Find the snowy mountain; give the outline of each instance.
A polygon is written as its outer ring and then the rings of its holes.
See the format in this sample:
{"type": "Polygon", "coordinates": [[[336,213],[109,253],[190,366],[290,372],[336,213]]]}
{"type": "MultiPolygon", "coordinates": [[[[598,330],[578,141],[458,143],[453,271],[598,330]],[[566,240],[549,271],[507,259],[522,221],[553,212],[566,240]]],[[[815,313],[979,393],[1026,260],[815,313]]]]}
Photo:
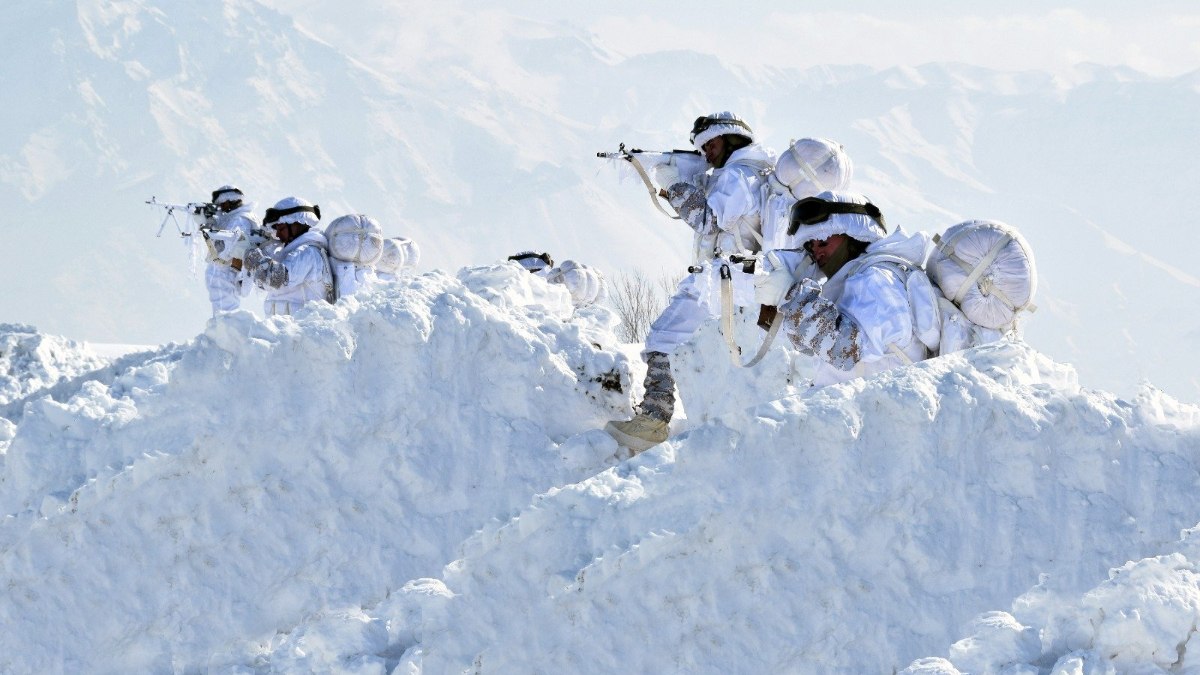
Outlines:
{"type": "Polygon", "coordinates": [[[676,273],[687,264],[688,231],[652,210],[640,183],[593,154],[624,142],[646,148],[682,147],[694,116],[723,109],[737,110],[778,151],[796,136],[827,136],[844,143],[857,165],[857,188],[878,202],[891,222],[936,232],[967,218],[997,218],[1020,228],[1039,260],[1041,310],[1027,321],[1027,338],[1044,354],[1075,365],[1090,384],[1131,397],[1143,379],[1184,400],[1200,400],[1200,284],[1191,255],[1200,240],[1178,198],[1196,185],[1198,74],[1156,79],[1124,68],[1084,67],[1067,79],[1036,72],[998,72],[952,63],[878,70],[864,67],[791,68],[786,62],[755,69],[729,65],[703,50],[650,52],[627,58],[606,48],[604,38],[568,22],[522,18],[507,11],[453,5],[429,9],[364,7],[357,12],[309,1],[306,24],[252,0],[202,0],[186,3],[76,1],[17,7],[0,31],[13,57],[0,78],[9,100],[0,134],[0,190],[10,251],[0,316],[74,339],[149,344],[191,339],[210,313],[193,261],[170,225],[155,239],[161,216],[141,202],[152,195],[168,201],[200,200],[221,183],[236,182],[261,209],[292,193],[322,204],[326,213],[370,212],[392,233],[419,241],[425,269],[457,269],[534,247],[596,265],[610,276],[629,270],[676,273]],[[394,22],[394,35],[367,29],[394,22]]]}
{"type": "Polygon", "coordinates": [[[998,344],[818,391],[805,390],[791,353],[780,344],[754,372],[735,372],[711,325],[693,342],[677,366],[686,414],[673,441],[628,461],[599,426],[625,413],[642,365],[614,340],[612,314],[602,309],[575,313],[564,290],[508,264],[408,277],[393,287],[264,322],[245,311],[214,319],[194,341],[127,358],[120,371],[29,399],[13,417],[7,450],[0,458],[0,621],[0,670],[7,672],[321,672],[394,673],[629,672],[829,672],[999,672],[1000,663],[1083,662],[1149,668],[1192,662],[1161,644],[1185,641],[1198,616],[1194,581],[1191,527],[1199,520],[1194,495],[1200,470],[1200,411],[1149,387],[1130,401],[1081,385],[1076,372],[1021,343],[998,344]],[[727,396],[715,396],[696,385],[720,381],[727,396]],[[1179,599],[1159,603],[1156,587],[1179,599]]]}

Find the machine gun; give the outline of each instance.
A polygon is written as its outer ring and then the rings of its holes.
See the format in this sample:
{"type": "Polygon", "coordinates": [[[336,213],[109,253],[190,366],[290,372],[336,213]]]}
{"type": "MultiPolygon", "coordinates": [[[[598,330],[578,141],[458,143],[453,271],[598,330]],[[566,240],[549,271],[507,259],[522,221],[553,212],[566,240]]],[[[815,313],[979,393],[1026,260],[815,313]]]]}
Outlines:
{"type": "Polygon", "coordinates": [[[166,224],[172,221],[181,237],[191,237],[195,232],[192,225],[201,230],[212,229],[209,224],[218,212],[216,205],[211,203],[195,203],[179,204],[162,202],[153,197],[144,203],[152,206],[165,209],[165,215],[156,236],[161,236],[166,224]],[[186,218],[185,222],[181,225],[180,216],[186,218]]]}
{"type": "MultiPolygon", "coordinates": [[[[181,204],[162,202],[153,197],[145,204],[166,210],[158,231],[157,236],[161,237],[167,223],[172,222],[180,236],[184,238],[195,257],[196,253],[195,245],[202,241],[209,261],[239,259],[235,266],[240,265],[240,258],[247,249],[261,246],[272,239],[271,234],[264,229],[256,228],[251,231],[248,237],[235,230],[224,230],[215,228],[215,219],[219,211],[215,204],[205,202],[181,204]],[[201,234],[201,240],[194,237],[195,233],[201,234]]],[[[193,271],[196,259],[193,256],[193,271]]]]}

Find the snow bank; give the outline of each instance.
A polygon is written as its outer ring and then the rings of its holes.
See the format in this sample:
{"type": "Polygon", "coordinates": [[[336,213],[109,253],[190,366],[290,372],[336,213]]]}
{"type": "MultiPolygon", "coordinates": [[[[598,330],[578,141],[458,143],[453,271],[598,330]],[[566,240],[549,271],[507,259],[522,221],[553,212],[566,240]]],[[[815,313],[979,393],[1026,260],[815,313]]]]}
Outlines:
{"type": "Polygon", "coordinates": [[[949,642],[966,621],[987,608],[1002,605],[1042,577],[1045,590],[1073,594],[1094,585],[1111,565],[1163,550],[1196,520],[1194,493],[1200,457],[1200,412],[1149,389],[1131,403],[1078,387],[1074,372],[1019,344],[1003,344],[936,360],[873,378],[756,406],[739,419],[715,420],[659,448],[583,482],[546,492],[508,522],[484,528],[439,578],[416,582],[367,613],[389,629],[388,654],[405,647],[398,672],[846,672],[889,672],[949,642]]]}
{"type": "Polygon", "coordinates": [[[55,336],[39,334],[33,326],[11,324],[0,324],[0,406],[83,373],[97,369],[107,363],[109,359],[91,350],[87,345],[55,336]]]}
{"type": "Polygon", "coordinates": [[[966,673],[1050,673],[1054,675],[1117,673],[1200,673],[1200,648],[1190,644],[1200,620],[1200,528],[1187,529],[1180,544],[1174,552],[1125,564],[1110,571],[1109,578],[1077,597],[1067,597],[1039,585],[1013,602],[1012,612],[992,611],[979,616],[968,626],[970,635],[950,645],[949,658],[931,657],[914,661],[901,675],[962,675],[966,673]]]}
{"type": "Polygon", "coordinates": [[[245,311],[221,317],[175,356],[132,367],[108,383],[88,382],[64,403],[45,398],[28,403],[4,463],[0,494],[0,584],[8,590],[0,607],[0,672],[161,672],[254,662],[248,651],[328,606],[374,605],[410,579],[437,574],[477,526],[518,512],[530,495],[586,478],[614,462],[615,444],[597,428],[614,415],[628,414],[628,361],[602,345],[614,343],[610,313],[574,314],[565,292],[509,264],[461,272],[458,279],[436,272],[334,306],[314,305],[299,316],[261,321],[245,311]],[[469,288],[488,289],[487,299],[469,288]]]}
{"type": "MultiPolygon", "coordinates": [[[[0,605],[0,671],[457,673],[580,672],[876,673],[985,672],[1003,662],[1026,674],[1065,658],[1065,674],[1109,663],[1154,665],[1187,640],[1197,604],[1194,534],[1178,545],[1179,532],[1199,521],[1194,494],[1200,475],[1200,411],[1148,387],[1132,402],[1080,387],[1076,373],[1022,344],[997,344],[826,389],[805,390],[802,363],[780,344],[755,370],[736,369],[711,325],[679,356],[678,377],[689,416],[673,440],[626,462],[600,427],[607,418],[628,414],[633,364],[615,347],[609,311],[573,312],[565,290],[507,264],[406,278],[392,288],[263,322],[244,312],[214,320],[196,341],[119,373],[109,383],[87,382],[62,403],[46,397],[26,404],[4,463],[0,493],[0,581],[8,591],[0,605]],[[1142,559],[1107,582],[1108,569],[1142,559]]],[[[741,333],[742,348],[757,348],[753,334],[741,333]]]]}

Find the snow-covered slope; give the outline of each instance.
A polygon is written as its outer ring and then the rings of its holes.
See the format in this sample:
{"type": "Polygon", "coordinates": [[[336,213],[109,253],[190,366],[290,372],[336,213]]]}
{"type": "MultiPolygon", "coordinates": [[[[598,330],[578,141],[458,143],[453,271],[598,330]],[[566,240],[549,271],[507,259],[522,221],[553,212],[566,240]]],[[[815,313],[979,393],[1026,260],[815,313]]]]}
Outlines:
{"type": "Polygon", "coordinates": [[[32,326],[5,324],[0,324],[0,406],[69,378],[97,369],[106,363],[107,359],[80,343],[60,337],[41,334],[32,326]]]}
{"type": "MultiPolygon", "coordinates": [[[[0,583],[8,590],[0,604],[0,670],[34,672],[885,672],[942,652],[979,613],[1005,607],[1036,583],[1045,597],[1076,597],[1103,582],[1107,568],[1177,550],[1178,531],[1200,522],[1194,494],[1200,470],[1200,411],[1149,387],[1130,401],[1079,385],[1076,373],[1022,344],[996,345],[827,389],[775,399],[761,393],[783,383],[726,380],[743,402],[689,394],[700,375],[680,378],[691,428],[660,448],[624,462],[600,425],[627,412],[633,365],[615,346],[608,312],[573,313],[564,291],[507,264],[406,278],[395,287],[266,322],[242,312],[211,321],[199,338],[104,381],[81,385],[69,400],[28,402],[0,470],[0,583]]],[[[681,364],[696,371],[727,358],[720,340],[705,332],[681,364]]]]}
{"type": "Polygon", "coordinates": [[[461,281],[436,272],[370,297],[317,308],[300,318],[260,322],[247,312],[223,317],[171,359],[150,358],[107,384],[92,382],[63,404],[46,398],[28,404],[3,462],[0,480],[0,564],[7,592],[0,608],[6,628],[0,666],[5,672],[162,671],[177,663],[195,669],[248,640],[268,638],[313,613],[352,597],[374,605],[406,579],[437,574],[459,542],[483,522],[516,512],[534,493],[586,478],[610,463],[617,446],[601,432],[577,435],[627,411],[628,365],[624,356],[596,346],[611,342],[610,313],[573,314],[567,292],[510,265],[463,271],[461,281]],[[468,289],[486,286],[490,300],[468,289]]]}
{"type": "Polygon", "coordinates": [[[950,646],[947,657],[927,657],[914,661],[901,675],[956,675],[997,672],[1012,673],[1195,673],[1200,665],[1196,645],[1192,645],[1200,609],[1200,572],[1195,527],[1184,531],[1180,545],[1161,555],[1128,563],[1110,571],[1109,578],[1075,598],[1038,586],[1014,601],[1011,612],[997,611],[982,613],[966,627],[967,636],[950,646]]]}
{"type": "Polygon", "coordinates": [[[10,104],[0,111],[0,217],[16,260],[5,268],[0,315],[75,339],[153,344],[193,337],[209,314],[205,294],[176,235],[153,238],[160,216],[141,203],[152,194],[171,201],[199,200],[220,183],[237,182],[262,209],[289,193],[320,203],[331,217],[356,210],[377,216],[391,235],[408,235],[421,243],[425,269],[486,263],[530,247],[585,261],[613,277],[622,269],[677,274],[687,263],[689,232],[653,211],[641,185],[593,156],[622,142],[649,148],[682,147],[694,116],[728,108],[746,116],[767,144],[781,150],[794,137],[817,134],[843,141],[857,166],[857,187],[881,204],[890,221],[935,232],[967,218],[1000,219],[1019,228],[1033,245],[1040,266],[1041,310],[1029,324],[1029,338],[1047,355],[1076,365],[1098,387],[1132,396],[1141,377],[1185,400],[1200,400],[1200,282],[1189,254],[1200,246],[1200,235],[1176,200],[1197,182],[1197,75],[1157,79],[1119,68],[1080,68],[1069,82],[1038,72],[1000,73],[953,63],[877,70],[861,67],[791,68],[784,62],[753,70],[726,65],[704,47],[624,57],[605,48],[604,37],[565,22],[531,20],[501,8],[372,6],[347,11],[340,3],[302,2],[320,21],[301,22],[252,0],[203,0],[187,3],[77,1],[16,7],[0,30],[12,58],[0,77],[10,104]],[[366,26],[396,25],[386,42],[366,26]]]}

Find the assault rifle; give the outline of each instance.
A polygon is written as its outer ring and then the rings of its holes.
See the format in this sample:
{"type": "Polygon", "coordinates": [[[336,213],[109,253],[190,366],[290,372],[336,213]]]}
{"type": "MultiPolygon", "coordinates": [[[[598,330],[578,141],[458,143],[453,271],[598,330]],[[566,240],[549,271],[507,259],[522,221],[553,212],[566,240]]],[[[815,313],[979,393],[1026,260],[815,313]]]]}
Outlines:
{"type": "Polygon", "coordinates": [[[597,157],[607,159],[621,159],[629,162],[635,169],[645,185],[656,208],[665,215],[674,219],[680,219],[679,215],[673,215],[664,209],[661,202],[661,196],[647,172],[647,168],[651,168],[664,164],[673,164],[677,167],[681,180],[689,180],[707,170],[707,162],[700,152],[692,150],[651,151],[639,149],[626,149],[625,143],[621,143],[617,152],[597,152],[597,157]]]}

